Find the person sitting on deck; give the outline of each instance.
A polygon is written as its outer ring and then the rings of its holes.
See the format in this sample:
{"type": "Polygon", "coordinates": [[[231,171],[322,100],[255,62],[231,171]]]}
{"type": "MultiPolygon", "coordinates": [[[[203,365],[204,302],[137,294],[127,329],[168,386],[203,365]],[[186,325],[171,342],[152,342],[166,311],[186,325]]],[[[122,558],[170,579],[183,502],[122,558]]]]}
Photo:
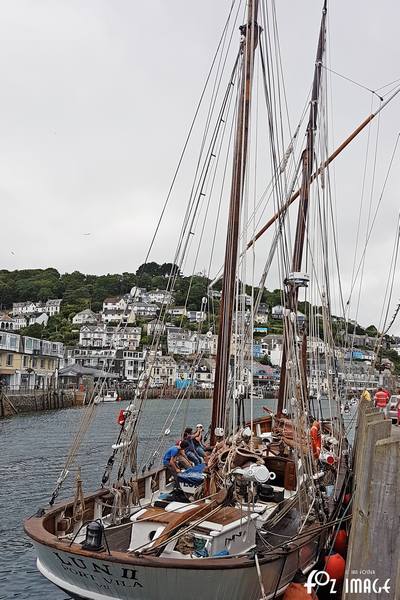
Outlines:
{"type": "Polygon", "coordinates": [[[204,429],[202,424],[197,424],[196,429],[192,437],[196,453],[200,458],[204,460],[205,456],[205,453],[207,449],[203,442],[203,433],[204,429]]]}
{"type": "Polygon", "coordinates": [[[185,452],[189,445],[186,440],[182,440],[179,445],[172,446],[166,451],[163,457],[163,464],[167,469],[167,474],[173,477],[176,484],[178,483],[177,474],[182,471],[182,466],[190,468],[191,464],[187,457],[185,452]]]}
{"type": "Polygon", "coordinates": [[[188,442],[188,446],[186,450],[186,455],[189,460],[195,465],[197,465],[204,461],[202,459],[197,452],[194,441],[193,429],[191,427],[187,427],[184,431],[183,439],[188,442]]]}

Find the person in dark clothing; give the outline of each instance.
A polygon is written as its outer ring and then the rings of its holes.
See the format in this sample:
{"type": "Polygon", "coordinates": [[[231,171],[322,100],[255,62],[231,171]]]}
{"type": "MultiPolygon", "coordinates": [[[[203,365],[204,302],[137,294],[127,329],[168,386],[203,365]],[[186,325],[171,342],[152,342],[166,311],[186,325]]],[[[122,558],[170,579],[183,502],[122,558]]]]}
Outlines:
{"type": "Polygon", "coordinates": [[[196,449],[193,437],[193,428],[187,427],[184,431],[183,440],[188,442],[188,447],[186,450],[186,455],[191,462],[195,465],[201,464],[202,459],[196,451],[196,449]]]}

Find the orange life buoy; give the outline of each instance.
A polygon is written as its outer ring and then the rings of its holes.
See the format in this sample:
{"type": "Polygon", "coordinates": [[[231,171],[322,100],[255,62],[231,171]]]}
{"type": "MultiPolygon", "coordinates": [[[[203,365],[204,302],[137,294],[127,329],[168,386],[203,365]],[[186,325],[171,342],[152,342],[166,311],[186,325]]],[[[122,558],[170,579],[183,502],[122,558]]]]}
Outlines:
{"type": "Polygon", "coordinates": [[[314,421],[310,430],[310,433],[312,449],[314,458],[319,458],[321,450],[321,438],[320,425],[319,421],[314,421]]]}
{"type": "Polygon", "coordinates": [[[334,550],[338,553],[343,557],[345,557],[347,548],[347,533],[344,529],[340,529],[337,533],[335,537],[334,546],[334,550]]]}
{"type": "Polygon", "coordinates": [[[331,579],[335,579],[340,583],[344,578],[345,572],[345,568],[346,564],[344,558],[340,554],[336,553],[328,556],[325,559],[325,571],[327,572],[331,579]]]}

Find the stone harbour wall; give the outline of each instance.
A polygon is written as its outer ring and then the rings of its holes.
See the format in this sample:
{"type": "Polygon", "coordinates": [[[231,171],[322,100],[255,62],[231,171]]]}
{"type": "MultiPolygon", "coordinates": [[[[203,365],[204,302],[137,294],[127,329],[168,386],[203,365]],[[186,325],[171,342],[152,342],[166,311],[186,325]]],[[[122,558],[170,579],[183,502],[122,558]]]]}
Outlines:
{"type": "Polygon", "coordinates": [[[0,392],[0,418],[15,416],[16,414],[66,408],[83,405],[85,394],[76,390],[36,390],[18,394],[12,393],[0,392]]]}

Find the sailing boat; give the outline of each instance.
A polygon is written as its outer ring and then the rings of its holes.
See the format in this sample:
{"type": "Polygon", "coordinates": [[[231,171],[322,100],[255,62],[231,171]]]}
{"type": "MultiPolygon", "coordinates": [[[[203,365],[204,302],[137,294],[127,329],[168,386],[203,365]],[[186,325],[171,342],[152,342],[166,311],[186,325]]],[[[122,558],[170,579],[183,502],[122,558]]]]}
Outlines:
{"type": "MultiPolygon", "coordinates": [[[[101,490],[84,497],[79,471],[74,499],[53,504],[72,464],[79,438],[75,442],[48,507],[25,521],[25,531],[35,544],[39,572],[72,597],[94,600],[173,600],[195,596],[197,600],[253,600],[275,598],[284,591],[299,570],[306,574],[316,563],[336,524],[343,518],[342,501],[349,479],[348,447],[339,410],[339,391],[334,383],[335,370],[326,390],[331,402],[326,416],[320,406],[314,407],[307,387],[307,330],[297,322],[299,295],[313,279],[303,271],[305,241],[309,239],[310,189],[325,177],[330,157],[316,166],[316,141],[326,30],[326,1],[323,8],[304,149],[291,181],[282,187],[293,152],[297,131],[282,158],[274,156],[274,188],[282,191],[275,216],[269,222],[277,224],[270,255],[280,248],[284,287],[284,317],[283,354],[278,403],[276,413],[255,418],[251,409],[248,421],[245,416],[245,399],[252,396],[252,378],[244,364],[253,333],[242,306],[244,282],[239,278],[240,244],[253,248],[257,236],[254,232],[247,241],[239,230],[244,223],[243,208],[249,170],[250,121],[256,53],[262,50],[258,0],[248,0],[246,24],[242,26],[240,48],[234,69],[237,92],[232,177],[220,308],[215,381],[210,429],[212,454],[206,471],[189,469],[170,482],[164,467],[154,468],[157,451],[140,472],[137,465],[138,428],[151,376],[151,368],[143,374],[135,405],[130,406],[104,473],[101,490]],[[287,208],[297,197],[299,201],[297,225],[291,260],[288,256],[287,208]],[[116,479],[111,478],[116,461],[119,465],[116,479]],[[231,361],[233,335],[237,354],[231,361]],[[300,191],[294,190],[301,171],[300,191]]],[[[329,284],[320,293],[327,363],[335,365],[334,342],[329,323],[330,307],[329,284]]],[[[262,53],[260,65],[268,84],[268,65],[262,53]]],[[[154,351],[149,357],[156,360],[159,334],[154,334],[154,351]]],[[[225,122],[226,95],[217,126],[225,122]]],[[[92,402],[85,417],[86,426],[95,408],[92,402]]],[[[271,137],[277,135],[269,114],[271,137]]],[[[173,270],[170,277],[171,290],[177,274],[173,270]]],[[[186,222],[189,237],[194,218],[186,222]]],[[[253,297],[253,313],[261,298],[253,297]]],[[[269,271],[264,269],[263,284],[269,271]]],[[[271,102],[271,89],[266,96],[271,102]]]]}

